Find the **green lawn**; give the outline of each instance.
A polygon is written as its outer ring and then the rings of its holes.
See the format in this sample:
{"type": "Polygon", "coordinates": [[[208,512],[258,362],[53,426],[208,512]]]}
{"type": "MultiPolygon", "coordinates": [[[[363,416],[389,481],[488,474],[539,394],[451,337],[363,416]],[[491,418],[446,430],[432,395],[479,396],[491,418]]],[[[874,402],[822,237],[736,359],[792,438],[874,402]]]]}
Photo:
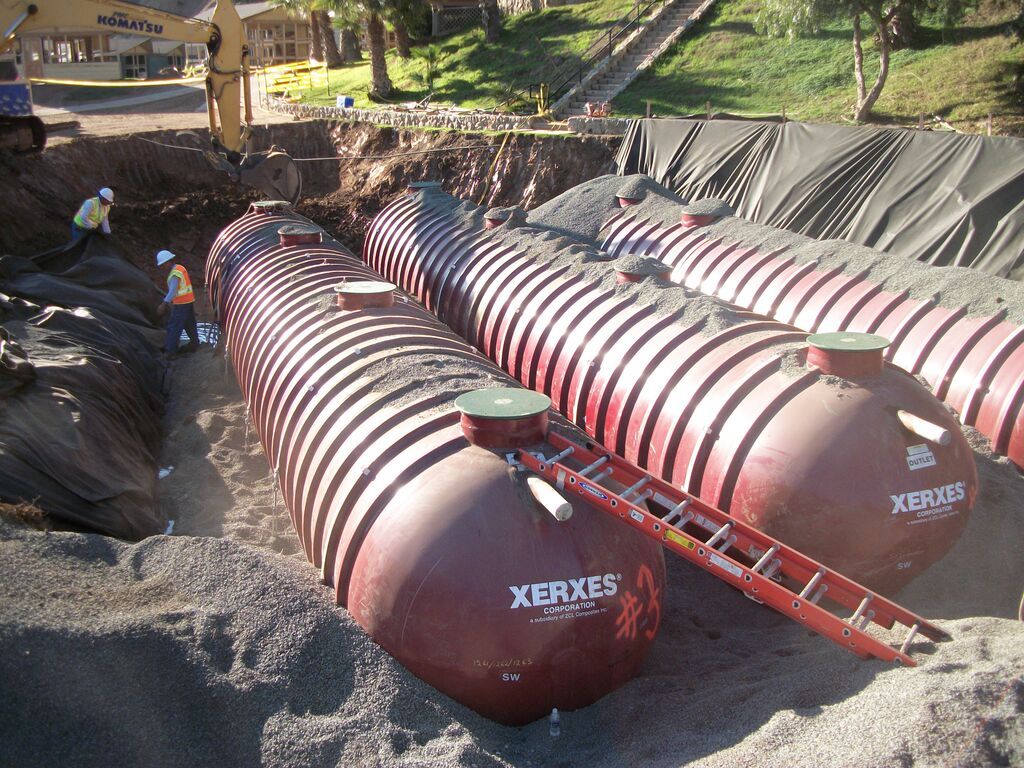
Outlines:
{"type": "MultiPolygon", "coordinates": [[[[709,101],[713,110],[745,114],[779,114],[784,108],[790,117],[812,121],[841,122],[851,119],[856,92],[852,58],[852,27],[835,25],[815,36],[794,40],[772,39],[757,35],[753,26],[759,4],[742,0],[723,0],[672,49],[613,101],[618,114],[643,115],[649,99],[656,115],[678,115],[704,111],[709,101]]],[[[941,117],[963,131],[982,131],[991,112],[996,132],[1024,134],[1024,109],[1018,84],[1014,89],[1014,74],[1024,76],[1024,48],[1005,32],[1013,12],[992,8],[969,16],[945,44],[941,30],[924,22],[919,33],[918,48],[893,52],[887,82],[875,109],[876,120],[883,123],[916,124],[920,112],[941,117]]],[[[872,82],[879,62],[871,44],[865,50],[866,72],[872,82]]]]}
{"type": "MultiPolygon", "coordinates": [[[[437,43],[441,50],[440,75],[434,83],[434,102],[453,104],[468,108],[491,108],[505,100],[510,91],[521,90],[538,81],[551,69],[547,65],[549,60],[559,64],[579,61],[580,56],[608,24],[624,15],[633,5],[632,0],[593,0],[584,3],[506,18],[500,43],[496,46],[485,45],[482,29],[476,29],[440,39],[437,43]]],[[[317,88],[304,95],[303,101],[312,104],[334,104],[337,94],[352,95],[357,107],[374,106],[367,96],[370,75],[368,59],[360,63],[331,71],[329,95],[327,87],[317,88]]],[[[388,71],[396,90],[390,98],[394,101],[418,101],[427,95],[427,88],[415,82],[412,75],[423,71],[424,64],[417,59],[401,60],[392,49],[387,56],[388,71]]]]}
{"type": "MultiPolygon", "coordinates": [[[[820,122],[848,122],[855,98],[851,27],[837,23],[817,35],[790,41],[756,35],[753,25],[759,4],[753,0],[719,0],[708,15],[649,70],[613,101],[616,115],[643,116],[649,99],[655,114],[664,116],[703,112],[708,101],[714,111],[753,115],[785,113],[795,119],[820,122]]],[[[994,0],[982,0],[982,10],[971,15],[945,42],[940,28],[923,19],[916,48],[893,53],[888,81],[875,109],[878,122],[914,126],[920,112],[946,120],[962,131],[984,132],[988,115],[993,114],[994,133],[1024,135],[1024,49],[1007,30],[1013,12],[994,0]]],[[[508,19],[499,45],[484,45],[482,30],[473,30],[439,40],[442,52],[441,73],[435,84],[434,102],[493,109],[512,90],[525,88],[551,71],[546,62],[574,62],[608,23],[632,7],[632,0],[593,0],[508,19]]],[[[330,88],[314,89],[303,101],[315,104],[334,104],[337,94],[353,95],[357,106],[368,107],[369,64],[365,62],[332,71],[330,88]]],[[[427,91],[412,78],[425,67],[419,59],[401,60],[391,51],[388,55],[389,72],[396,89],[392,101],[419,101],[427,91]]],[[[872,80],[878,61],[869,42],[864,53],[872,80]]]]}

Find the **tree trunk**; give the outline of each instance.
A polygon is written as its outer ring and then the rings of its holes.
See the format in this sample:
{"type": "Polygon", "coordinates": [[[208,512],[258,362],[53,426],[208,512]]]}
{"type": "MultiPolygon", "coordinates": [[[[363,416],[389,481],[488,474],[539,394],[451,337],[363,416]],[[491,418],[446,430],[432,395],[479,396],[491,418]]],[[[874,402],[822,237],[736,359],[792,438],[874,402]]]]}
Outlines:
{"type": "Polygon", "coordinates": [[[407,27],[403,21],[397,21],[393,23],[396,37],[396,43],[397,53],[400,58],[407,59],[411,57],[411,42],[407,27]]]}
{"type": "Polygon", "coordinates": [[[860,105],[864,101],[866,91],[865,87],[863,66],[862,34],[859,13],[855,13],[853,17],[854,37],[853,36],[854,52],[855,76],[857,87],[857,104],[860,105]]]}
{"type": "Polygon", "coordinates": [[[500,11],[498,7],[497,0],[481,0],[482,19],[486,42],[493,43],[498,42],[502,28],[500,16],[500,11]]]}
{"type": "Polygon", "coordinates": [[[361,60],[361,54],[358,37],[356,33],[352,28],[347,27],[342,29],[340,35],[341,49],[340,53],[344,62],[355,62],[361,60]]]}
{"type": "MultiPolygon", "coordinates": [[[[879,60],[880,66],[879,73],[870,91],[864,94],[863,68],[862,54],[859,64],[858,101],[854,117],[856,121],[864,122],[870,117],[873,107],[881,93],[887,78],[889,64],[890,44],[888,28],[885,20],[875,20],[879,36],[879,60]]],[[[859,34],[859,22],[855,26],[855,35],[859,34]]]]}
{"type": "MultiPolygon", "coordinates": [[[[890,42],[890,50],[893,51],[905,49],[911,47],[914,43],[918,34],[918,25],[912,9],[899,7],[891,11],[892,17],[887,23],[887,30],[890,42]]],[[[948,25],[944,25],[943,32],[943,40],[945,43],[945,36],[948,25]]]]}
{"type": "Polygon", "coordinates": [[[309,20],[311,31],[311,44],[310,57],[317,61],[324,61],[323,41],[323,37],[319,12],[315,11],[310,11],[309,20]]]}
{"type": "Polygon", "coordinates": [[[386,45],[386,30],[382,19],[378,13],[370,13],[367,19],[367,34],[370,51],[371,73],[371,85],[370,96],[380,98],[386,98],[391,94],[392,85],[388,75],[385,55],[386,45]]]}
{"type": "Polygon", "coordinates": [[[321,10],[313,12],[319,18],[322,40],[323,53],[329,68],[337,68],[343,65],[344,61],[338,48],[336,39],[334,33],[334,29],[327,11],[321,10]]]}

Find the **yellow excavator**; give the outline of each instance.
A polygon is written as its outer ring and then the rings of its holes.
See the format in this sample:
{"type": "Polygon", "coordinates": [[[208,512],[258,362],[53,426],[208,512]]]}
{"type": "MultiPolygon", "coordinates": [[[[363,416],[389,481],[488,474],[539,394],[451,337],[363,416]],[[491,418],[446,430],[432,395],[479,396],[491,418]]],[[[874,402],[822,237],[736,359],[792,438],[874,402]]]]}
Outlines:
{"type": "MultiPolygon", "coordinates": [[[[227,173],[234,180],[260,189],[271,198],[296,201],[301,191],[300,177],[292,157],[276,149],[261,153],[249,153],[246,148],[253,129],[250,81],[250,58],[242,22],[231,0],[218,0],[215,11],[210,21],[186,18],[142,6],[115,0],[0,0],[0,53],[10,49],[16,37],[30,32],[89,29],[205,44],[208,50],[206,88],[212,147],[204,153],[214,167],[227,173]]],[[[30,116],[0,118],[0,148],[18,149],[26,143],[39,144],[40,121],[30,116]]]]}

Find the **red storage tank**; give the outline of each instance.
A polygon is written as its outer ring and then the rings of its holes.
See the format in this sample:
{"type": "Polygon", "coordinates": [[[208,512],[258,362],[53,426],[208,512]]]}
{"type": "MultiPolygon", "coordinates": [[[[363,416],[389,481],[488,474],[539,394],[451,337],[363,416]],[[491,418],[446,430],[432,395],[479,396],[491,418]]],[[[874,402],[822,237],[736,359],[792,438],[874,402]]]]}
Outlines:
{"type": "MultiPolygon", "coordinates": [[[[258,203],[221,233],[208,256],[207,281],[237,378],[306,554],[359,624],[414,674],[466,705],[499,722],[518,726],[558,709],[583,707],[637,675],[656,632],[665,581],[661,547],[597,510],[580,506],[562,523],[535,504],[523,476],[509,465],[500,448],[525,443],[549,456],[557,452],[545,441],[548,400],[521,388],[403,294],[397,294],[321,229],[280,203],[258,203]],[[481,389],[496,393],[493,413],[452,405],[458,394],[481,389]]],[[[578,441],[586,438],[563,422],[561,428],[578,441]]]]}
{"type": "MultiPolygon", "coordinates": [[[[811,332],[852,331],[882,334],[891,340],[886,359],[929,382],[934,394],[955,409],[963,423],[974,427],[991,440],[994,451],[1007,456],[1019,467],[1024,467],[1024,294],[1018,283],[964,268],[936,267],[842,241],[820,241],[732,217],[728,208],[714,200],[686,205],[668,200],[663,189],[623,211],[612,193],[605,194],[605,209],[609,216],[603,248],[613,255],[640,254],[657,258],[671,266],[673,281],[811,332]],[[694,216],[693,211],[712,211],[712,216],[694,216]]],[[[578,193],[592,203],[594,195],[581,189],[578,193]]]]}
{"type": "Polygon", "coordinates": [[[656,279],[620,284],[606,254],[552,232],[504,222],[485,230],[484,210],[432,188],[405,194],[378,215],[367,237],[364,258],[374,269],[419,297],[428,309],[526,385],[551,397],[554,407],[612,451],[871,587],[891,593],[946,553],[962,532],[976,493],[977,480],[972,452],[946,409],[910,375],[882,361],[882,340],[849,335],[819,340],[809,367],[807,334],[656,279]]]}

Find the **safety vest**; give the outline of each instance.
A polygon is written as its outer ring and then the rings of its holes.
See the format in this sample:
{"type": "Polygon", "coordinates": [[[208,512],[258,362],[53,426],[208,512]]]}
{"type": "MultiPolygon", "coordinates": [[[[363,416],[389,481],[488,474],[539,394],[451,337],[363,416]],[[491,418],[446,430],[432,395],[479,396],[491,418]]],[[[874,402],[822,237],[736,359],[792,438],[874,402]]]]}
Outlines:
{"type": "Polygon", "coordinates": [[[173,304],[186,304],[194,302],[194,295],[189,276],[186,270],[183,266],[175,264],[167,279],[169,288],[171,282],[175,277],[179,280],[176,294],[172,300],[173,304]]]}
{"type": "Polygon", "coordinates": [[[100,198],[96,197],[85,201],[80,207],[73,220],[75,225],[82,229],[95,229],[100,226],[105,216],[101,203],[100,198]],[[86,207],[88,202],[92,203],[91,211],[86,212],[86,207]]]}

